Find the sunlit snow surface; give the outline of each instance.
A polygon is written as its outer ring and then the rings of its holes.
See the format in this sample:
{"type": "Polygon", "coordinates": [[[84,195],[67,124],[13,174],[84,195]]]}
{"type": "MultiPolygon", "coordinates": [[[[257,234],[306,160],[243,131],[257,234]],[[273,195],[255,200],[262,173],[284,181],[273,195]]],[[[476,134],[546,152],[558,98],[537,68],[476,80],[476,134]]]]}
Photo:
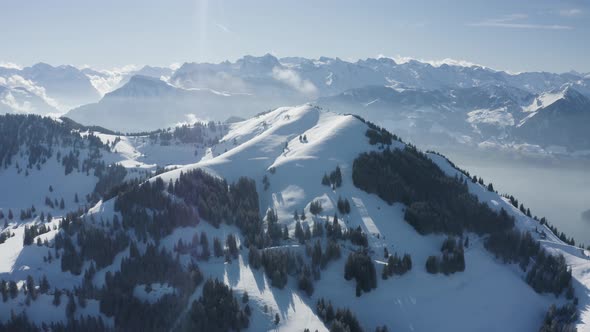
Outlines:
{"type": "MultiPolygon", "coordinates": [[[[391,331],[537,331],[550,304],[564,301],[551,295],[538,295],[524,280],[524,275],[516,265],[504,265],[483,248],[483,240],[474,234],[469,234],[470,245],[465,254],[466,271],[449,276],[428,274],[424,267],[427,256],[439,254],[444,235],[421,236],[403,219],[404,205],[396,203],[390,206],[377,197],[354,187],[351,177],[353,160],[362,152],[380,149],[369,144],[365,134],[367,126],[354,117],[325,112],[308,104],[300,107],[282,108],[233,125],[220,143],[194,157],[194,151],[172,153],[164,147],[141,148],[141,138],[119,142],[116,147],[121,162],[137,163],[141,167],[166,161],[171,164],[185,166],[160,175],[165,182],[178,177],[181,171],[199,168],[232,182],[245,175],[256,180],[261,212],[272,206],[278,211],[279,222],[294,231],[293,211],[305,209],[308,225],[334,215],[338,197],[349,198],[352,210],[349,215],[340,219],[342,226],[362,228],[369,236],[369,245],[380,275],[384,248],[392,252],[412,254],[413,270],[402,276],[378,281],[377,289],[356,298],[354,282],[343,279],[345,257],[351,249],[349,244],[344,245],[341,259],[328,264],[310,297],[297,290],[296,280],[290,276],[288,285],[282,290],[271,287],[262,270],[251,270],[247,262],[247,249],[242,249],[239,259],[227,264],[221,257],[198,263],[205,276],[221,279],[238,294],[248,291],[253,311],[249,331],[275,330],[273,319],[275,312],[280,314],[279,331],[327,330],[315,313],[316,300],[322,297],[331,300],[336,307],[349,307],[357,316],[367,332],[386,324],[391,331]],[[323,174],[331,171],[339,165],[343,175],[343,186],[334,190],[320,184],[323,174]],[[312,217],[308,204],[315,199],[322,200],[324,211],[319,217],[312,217]],[[268,175],[270,187],[265,191],[261,179],[268,175]],[[300,134],[307,136],[307,142],[299,141],[300,134]]],[[[34,246],[22,247],[22,225],[13,230],[16,235],[0,245],[0,278],[24,280],[28,273],[37,278],[46,273],[52,286],[72,288],[80,284],[80,278],[61,272],[57,259],[51,265],[41,260],[47,248],[34,246]]],[[[590,261],[580,249],[566,245],[545,229],[548,237],[540,242],[550,251],[563,254],[573,270],[574,284],[582,313],[578,330],[587,330],[590,276],[590,261]]],[[[495,209],[503,208],[516,217],[519,229],[533,231],[544,227],[523,215],[502,198],[479,185],[468,182],[469,190],[495,209]]],[[[177,229],[159,243],[161,247],[172,249],[179,237],[188,242],[196,232],[207,232],[209,238],[217,237],[222,239],[232,232],[241,240],[237,227],[223,225],[217,229],[202,221],[198,226],[177,229]]],[[[24,310],[36,321],[64,319],[63,308],[53,315],[40,312],[46,306],[57,311],[48,298],[45,305],[38,301],[30,307],[12,302],[0,303],[0,319],[7,320],[11,309],[17,313],[24,310]]],[[[114,213],[112,200],[96,205],[89,213],[94,220],[111,219],[114,213]]],[[[145,285],[137,285],[136,295],[150,301],[164,293],[174,291],[165,285],[152,285],[154,294],[145,294],[145,285]]],[[[127,250],[117,255],[113,264],[97,272],[93,282],[98,286],[102,285],[106,271],[117,271],[123,258],[129,254],[127,250]]],[[[458,173],[445,159],[436,155],[428,155],[448,175],[453,176],[458,173]]],[[[293,240],[285,245],[304,254],[304,248],[293,240]]],[[[98,314],[98,305],[90,305],[85,309],[88,314],[98,314]]],[[[39,185],[39,190],[47,191],[47,181],[39,185]]],[[[191,299],[197,299],[201,291],[200,286],[191,299]]],[[[403,148],[403,144],[395,142],[393,148],[403,148]]],[[[188,263],[190,257],[182,255],[181,260],[188,263]]],[[[50,232],[42,236],[50,238],[56,234],[50,232]]],[[[22,187],[25,193],[32,189],[22,187]]]]}

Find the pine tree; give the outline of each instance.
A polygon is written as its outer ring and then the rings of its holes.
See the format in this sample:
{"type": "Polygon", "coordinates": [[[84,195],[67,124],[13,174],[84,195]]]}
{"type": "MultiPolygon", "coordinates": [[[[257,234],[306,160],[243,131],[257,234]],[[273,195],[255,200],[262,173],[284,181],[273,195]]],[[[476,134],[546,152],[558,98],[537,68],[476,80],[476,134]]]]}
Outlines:
{"type": "Polygon", "coordinates": [[[295,238],[298,240],[300,244],[303,244],[305,241],[305,236],[300,222],[298,221],[297,220],[295,227],[295,238]]]}
{"type": "Polygon", "coordinates": [[[408,254],[404,254],[403,258],[402,259],[403,272],[402,274],[412,269],[412,263],[411,256],[408,254]]]}
{"type": "Polygon", "coordinates": [[[330,184],[330,180],[327,174],[325,173],[322,179],[321,184],[327,186],[331,185],[330,184]]]}
{"type": "Polygon", "coordinates": [[[323,227],[319,221],[315,221],[313,225],[312,234],[313,237],[322,237],[323,235],[323,227]]]}
{"type": "Polygon", "coordinates": [[[242,303],[246,304],[247,303],[249,302],[249,296],[247,291],[246,290],[243,294],[242,299],[242,303]]]}
{"type": "Polygon", "coordinates": [[[342,177],[341,170],[339,166],[337,166],[334,172],[330,175],[332,184],[336,185],[334,186],[336,187],[340,187],[342,183],[342,177]]]}
{"type": "Polygon", "coordinates": [[[61,291],[56,288],[54,290],[54,294],[53,305],[57,307],[58,306],[61,304],[61,291]]]}
{"type": "Polygon", "coordinates": [[[270,182],[267,175],[265,174],[262,181],[263,183],[264,189],[265,191],[268,190],[269,186],[270,186],[270,182]]]}
{"type": "Polygon", "coordinates": [[[310,213],[311,213],[316,216],[322,212],[323,210],[321,201],[317,200],[310,203],[310,213]]]}
{"type": "Polygon", "coordinates": [[[3,278],[0,283],[0,292],[2,296],[2,301],[5,302],[8,300],[8,285],[7,283],[3,278]]]}
{"type": "Polygon", "coordinates": [[[78,303],[82,309],[86,307],[86,298],[83,293],[82,291],[79,291],[77,295],[78,303]]]}
{"type": "Polygon", "coordinates": [[[239,253],[237,245],[236,237],[232,234],[229,234],[226,239],[226,245],[228,248],[229,254],[233,256],[235,260],[236,259],[237,259],[239,253]]]}
{"type": "Polygon", "coordinates": [[[310,240],[312,236],[311,232],[309,228],[310,227],[306,227],[304,231],[304,236],[305,240],[310,240]]]}
{"type": "Polygon", "coordinates": [[[34,280],[31,275],[28,275],[26,281],[26,288],[29,295],[33,300],[35,300],[37,295],[36,291],[35,284],[34,280]]]}
{"type": "Polygon", "coordinates": [[[333,218],[332,227],[332,237],[335,239],[341,239],[342,237],[342,232],[341,227],[338,220],[337,214],[335,213],[333,218]]]}
{"type": "Polygon", "coordinates": [[[76,309],[75,299],[74,298],[72,294],[73,293],[70,293],[68,298],[68,302],[66,308],[66,317],[69,319],[73,319],[76,309]]]}
{"type": "Polygon", "coordinates": [[[8,285],[9,292],[11,299],[13,299],[17,297],[18,293],[18,287],[15,281],[9,281],[9,287],[8,285]]]}
{"type": "Polygon", "coordinates": [[[389,265],[383,265],[382,275],[382,279],[385,280],[387,280],[389,276],[389,265]]]}
{"type": "Polygon", "coordinates": [[[219,257],[223,256],[223,248],[219,239],[220,238],[215,237],[213,241],[213,249],[214,255],[215,257],[219,257]]]}
{"type": "Polygon", "coordinates": [[[427,272],[433,274],[438,273],[439,269],[439,267],[438,258],[435,256],[429,256],[426,262],[426,268],[427,272]]]}
{"type": "Polygon", "coordinates": [[[209,246],[208,239],[205,232],[202,232],[201,235],[200,241],[202,248],[201,258],[207,261],[210,257],[210,251],[209,246]]]}
{"type": "Polygon", "coordinates": [[[39,291],[43,294],[47,293],[50,287],[49,283],[46,276],[44,274],[40,282],[40,287],[39,291]]]}

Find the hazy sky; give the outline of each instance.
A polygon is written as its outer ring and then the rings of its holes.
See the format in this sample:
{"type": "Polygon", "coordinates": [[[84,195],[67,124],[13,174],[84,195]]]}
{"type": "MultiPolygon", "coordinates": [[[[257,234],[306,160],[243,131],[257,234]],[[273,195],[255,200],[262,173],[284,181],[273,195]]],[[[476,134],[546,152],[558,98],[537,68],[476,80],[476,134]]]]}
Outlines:
{"type": "Polygon", "coordinates": [[[549,1],[545,0],[384,1],[272,0],[255,1],[235,0],[112,0],[92,1],[70,0],[0,0],[0,19],[3,29],[0,39],[0,62],[28,65],[41,61],[53,64],[89,65],[102,68],[134,64],[166,65],[188,61],[220,62],[226,59],[234,60],[246,54],[259,55],[271,53],[279,57],[288,56],[318,57],[322,55],[352,60],[380,55],[410,57],[430,60],[448,58],[461,59],[495,68],[516,71],[544,70],[560,72],[574,70],[590,73],[590,0],[549,1]]]}

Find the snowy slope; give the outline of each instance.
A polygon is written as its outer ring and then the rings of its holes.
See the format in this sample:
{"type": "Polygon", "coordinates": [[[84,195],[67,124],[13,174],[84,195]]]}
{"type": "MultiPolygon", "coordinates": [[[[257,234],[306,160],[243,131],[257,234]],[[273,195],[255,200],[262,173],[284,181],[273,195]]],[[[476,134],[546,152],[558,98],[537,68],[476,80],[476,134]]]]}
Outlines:
{"type": "MultiPolygon", "coordinates": [[[[206,277],[217,277],[239,294],[248,291],[253,309],[249,331],[278,330],[286,331],[327,330],[315,312],[315,303],[321,296],[331,300],[337,307],[346,306],[353,311],[367,332],[386,324],[390,330],[411,331],[453,330],[462,331],[525,331],[538,329],[550,304],[563,302],[552,295],[538,295],[523,279],[523,274],[517,265],[504,265],[483,248],[483,240],[474,234],[469,234],[471,244],[465,253],[466,271],[449,276],[428,274],[424,269],[426,257],[437,254],[445,237],[437,235],[420,236],[404,219],[404,204],[388,205],[378,197],[356,188],[351,179],[353,161],[360,153],[379,149],[378,145],[370,145],[365,135],[368,126],[354,116],[331,113],[310,105],[283,107],[231,125],[219,144],[211,148],[195,162],[159,175],[167,183],[178,178],[181,172],[199,168],[232,182],[243,176],[252,177],[256,182],[261,212],[272,206],[278,213],[279,223],[294,232],[293,210],[304,210],[309,217],[304,223],[310,226],[335,214],[338,197],[348,198],[352,204],[351,214],[339,219],[343,227],[360,227],[369,237],[369,251],[380,272],[383,261],[383,251],[411,254],[414,268],[404,275],[378,281],[377,289],[356,298],[354,282],[343,279],[345,257],[330,263],[315,285],[315,292],[311,297],[298,290],[294,278],[290,278],[284,290],[273,288],[262,270],[253,270],[247,263],[247,249],[241,249],[239,259],[225,264],[222,257],[198,263],[206,277]],[[321,176],[337,167],[342,169],[343,185],[335,189],[321,185],[321,176]],[[313,200],[322,200],[324,212],[313,218],[308,207],[313,200]],[[275,312],[280,315],[280,325],[276,328],[272,322],[275,312]],[[261,180],[267,175],[270,186],[265,190],[261,180]],[[308,140],[299,140],[303,134],[308,140]]],[[[63,287],[73,287],[79,280],[42,262],[35,246],[23,247],[19,234],[0,245],[0,251],[9,248],[10,255],[0,255],[0,277],[22,278],[33,271],[38,275],[47,274],[51,283],[60,282],[63,287]]],[[[590,317],[588,296],[590,259],[578,249],[564,244],[547,229],[548,238],[539,240],[549,251],[563,254],[573,269],[576,293],[580,300],[582,315],[578,329],[590,330],[586,322],[590,317]]],[[[130,163],[151,164],[150,154],[154,154],[163,160],[170,158],[170,163],[181,164],[190,160],[172,158],[160,152],[142,147],[143,138],[125,137],[114,148],[130,163]]],[[[196,232],[206,232],[209,236],[223,238],[232,232],[242,241],[238,228],[223,224],[217,229],[204,221],[195,226],[179,228],[159,242],[161,248],[172,249],[179,239],[190,240],[196,232]]],[[[521,213],[498,195],[468,181],[469,190],[494,209],[503,208],[516,217],[517,228],[533,231],[539,224],[521,213]]],[[[113,199],[98,204],[87,213],[92,220],[111,219],[115,213],[113,199]]],[[[154,294],[145,292],[145,285],[137,285],[133,295],[153,302],[163,293],[175,291],[164,285],[153,284],[154,294]]],[[[98,271],[92,282],[100,286],[107,271],[116,271],[129,251],[124,251],[115,257],[113,264],[98,271]]],[[[428,155],[448,175],[460,174],[443,158],[437,155],[428,155]]],[[[282,245],[302,253],[305,249],[293,239],[282,245]]],[[[346,257],[353,247],[344,243],[342,256],[346,257]]],[[[190,298],[197,299],[202,289],[198,288],[190,298]]],[[[403,148],[404,144],[395,141],[392,148],[403,148]]],[[[98,316],[98,310],[90,306],[86,309],[98,316]]],[[[101,139],[112,141],[114,136],[101,135],[101,139]]],[[[33,308],[27,308],[29,315],[34,314],[33,308]]],[[[23,232],[19,226],[14,233],[23,232]]]]}
{"type": "MultiPolygon", "coordinates": [[[[311,106],[294,108],[282,108],[262,116],[237,124],[226,137],[226,141],[235,139],[243,143],[220,156],[182,169],[203,168],[231,181],[245,173],[259,180],[273,166],[277,171],[270,176],[270,187],[266,192],[259,183],[262,210],[273,206],[278,212],[279,220],[293,230],[292,212],[296,209],[309,208],[309,202],[315,199],[323,200],[324,216],[332,216],[337,196],[350,197],[354,203],[353,212],[345,220],[346,226],[361,226],[366,233],[371,234],[370,245],[377,263],[381,261],[380,254],[385,246],[392,250],[411,253],[417,267],[405,276],[386,281],[380,281],[377,291],[366,294],[359,298],[354,298],[354,285],[342,278],[343,261],[333,263],[323,275],[312,298],[306,302],[313,308],[316,298],[325,297],[336,303],[344,303],[352,309],[369,330],[385,323],[391,330],[414,331],[444,330],[487,331],[510,330],[531,330],[537,327],[547,307],[554,299],[550,296],[537,295],[524,281],[517,267],[506,266],[497,261],[484,249],[480,240],[475,240],[467,253],[467,271],[452,277],[427,274],[422,268],[427,256],[437,252],[444,238],[437,236],[420,236],[403,219],[403,206],[399,204],[389,206],[376,197],[355,188],[350,179],[352,160],[361,152],[373,148],[362,138],[367,127],[352,116],[342,116],[323,112],[311,106]],[[341,167],[345,179],[342,187],[333,192],[320,184],[321,174],[334,168],[337,164],[341,167]],[[298,135],[306,135],[309,143],[299,143],[298,135]],[[423,318],[426,311],[429,319],[423,318]],[[287,141],[289,148],[283,149],[287,141]]],[[[300,316],[291,317],[290,311],[297,311],[298,301],[285,304],[285,330],[302,330],[307,320],[307,310],[300,316]]],[[[502,204],[509,208],[508,204],[495,194],[487,194],[482,187],[471,189],[491,204],[502,204]]],[[[512,208],[511,212],[519,217],[519,225],[526,227],[533,222],[512,208]]],[[[253,286],[240,282],[230,283],[236,290],[247,289],[250,295],[253,286]]],[[[161,175],[166,180],[176,178],[181,169],[161,175]]],[[[562,247],[560,240],[550,239],[547,247],[562,247]]],[[[566,247],[559,250],[569,254],[577,249],[566,247]]],[[[437,161],[450,174],[449,166],[437,161]]]]}
{"type": "Polygon", "coordinates": [[[536,99],[534,103],[524,110],[530,113],[519,122],[515,130],[516,136],[529,143],[544,146],[554,145],[564,147],[569,151],[586,150],[590,143],[590,136],[588,135],[587,124],[590,119],[590,99],[569,85],[567,85],[557,90],[543,94],[536,99]]]}

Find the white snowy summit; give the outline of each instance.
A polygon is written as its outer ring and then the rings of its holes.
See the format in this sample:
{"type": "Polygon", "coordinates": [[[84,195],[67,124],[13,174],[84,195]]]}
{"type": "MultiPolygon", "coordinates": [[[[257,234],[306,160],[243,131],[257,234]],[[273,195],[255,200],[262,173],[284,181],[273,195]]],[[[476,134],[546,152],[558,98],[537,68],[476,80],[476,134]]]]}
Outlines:
{"type": "MultiPolygon", "coordinates": [[[[356,115],[345,115],[308,104],[295,107],[279,107],[235,123],[197,122],[168,129],[127,136],[98,127],[83,126],[72,121],[21,115],[0,116],[0,181],[11,189],[0,191],[0,329],[17,330],[28,326],[95,330],[298,331],[472,331],[589,330],[589,251],[576,247],[567,236],[557,236],[546,221],[535,219],[511,197],[499,196],[492,185],[458,168],[440,154],[422,152],[390,132],[356,115]]],[[[142,100],[147,117],[162,105],[152,100],[187,98],[233,98],[237,92],[221,92],[211,87],[180,87],[179,81],[168,81],[137,75],[119,89],[108,94],[97,104],[113,114],[124,111],[129,99],[142,100]]],[[[466,126],[488,124],[484,118],[494,119],[492,126],[518,127],[520,122],[508,116],[522,102],[532,103],[537,97],[528,92],[506,93],[514,103],[495,106],[489,111],[478,105],[479,113],[461,114],[466,126]]],[[[420,89],[383,88],[346,92],[341,98],[374,98],[404,106],[411,98],[433,105],[420,89]]],[[[252,75],[284,64],[268,56],[220,66],[252,75]]],[[[477,105],[471,98],[481,93],[500,95],[503,88],[443,91],[431,98],[477,105]]],[[[316,63],[290,58],[291,68],[332,65],[338,68],[340,60],[320,59],[316,63]]],[[[557,101],[539,108],[521,127],[538,117],[560,112],[557,101]]],[[[586,108],[583,95],[567,88],[561,100],[586,108]]],[[[392,61],[376,60],[371,66],[397,66],[392,61]]],[[[87,106],[74,111],[83,114],[92,110],[87,106]]],[[[317,84],[307,75],[300,78],[317,84]]]]}

